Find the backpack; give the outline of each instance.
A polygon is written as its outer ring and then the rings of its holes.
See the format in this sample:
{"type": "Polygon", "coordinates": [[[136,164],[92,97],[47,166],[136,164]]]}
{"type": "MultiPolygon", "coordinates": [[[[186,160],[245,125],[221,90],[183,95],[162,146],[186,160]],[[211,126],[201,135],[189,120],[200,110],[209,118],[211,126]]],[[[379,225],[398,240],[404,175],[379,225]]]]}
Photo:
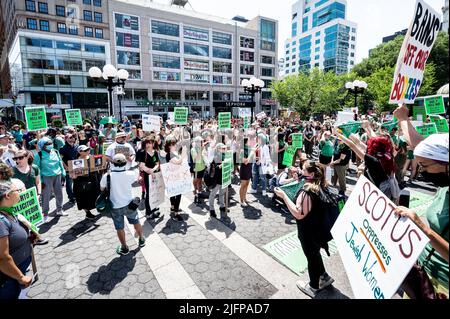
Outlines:
{"type": "Polygon", "coordinates": [[[209,189],[213,189],[217,184],[215,176],[215,167],[214,163],[213,163],[208,166],[207,167],[204,174],[204,181],[206,185],[209,189]]]}

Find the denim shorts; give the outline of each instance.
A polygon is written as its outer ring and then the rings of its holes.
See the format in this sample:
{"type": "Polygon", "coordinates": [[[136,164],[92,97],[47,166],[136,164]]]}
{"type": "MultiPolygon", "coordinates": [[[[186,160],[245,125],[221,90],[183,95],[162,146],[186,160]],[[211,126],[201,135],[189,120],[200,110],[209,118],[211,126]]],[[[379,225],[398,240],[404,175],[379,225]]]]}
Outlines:
{"type": "Polygon", "coordinates": [[[124,229],[124,217],[127,217],[129,223],[133,225],[138,224],[139,220],[137,210],[135,211],[130,210],[127,205],[125,207],[114,209],[112,211],[112,217],[114,224],[116,230],[120,230],[124,229]]]}

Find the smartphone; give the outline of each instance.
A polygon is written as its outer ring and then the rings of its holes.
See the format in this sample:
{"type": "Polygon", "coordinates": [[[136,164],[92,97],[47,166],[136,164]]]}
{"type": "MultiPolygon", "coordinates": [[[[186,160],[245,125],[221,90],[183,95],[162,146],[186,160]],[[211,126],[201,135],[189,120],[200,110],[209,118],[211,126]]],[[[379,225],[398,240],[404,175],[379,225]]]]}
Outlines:
{"type": "Polygon", "coordinates": [[[401,191],[399,199],[399,206],[401,206],[409,208],[410,202],[410,191],[405,189],[401,191]]]}

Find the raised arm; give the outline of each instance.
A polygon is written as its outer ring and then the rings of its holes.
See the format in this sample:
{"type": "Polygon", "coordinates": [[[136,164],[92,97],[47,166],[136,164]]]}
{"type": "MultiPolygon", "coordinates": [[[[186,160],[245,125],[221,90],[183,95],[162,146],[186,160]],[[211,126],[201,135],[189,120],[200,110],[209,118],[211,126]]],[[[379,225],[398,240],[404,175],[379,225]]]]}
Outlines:
{"type": "Polygon", "coordinates": [[[394,112],[394,116],[398,119],[399,123],[406,140],[409,146],[413,149],[422,141],[424,140],[424,137],[418,133],[412,124],[408,117],[409,111],[405,103],[402,106],[397,108],[394,112]]]}

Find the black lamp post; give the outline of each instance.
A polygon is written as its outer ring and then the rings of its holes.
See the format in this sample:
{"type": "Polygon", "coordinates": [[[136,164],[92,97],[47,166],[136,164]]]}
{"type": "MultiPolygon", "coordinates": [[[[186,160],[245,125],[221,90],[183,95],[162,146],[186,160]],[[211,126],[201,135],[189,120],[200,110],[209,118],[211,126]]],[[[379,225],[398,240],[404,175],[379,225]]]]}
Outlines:
{"type": "MultiPolygon", "coordinates": [[[[109,116],[114,116],[114,113],[112,95],[114,87],[120,86],[124,90],[126,80],[130,77],[128,71],[121,69],[117,71],[115,67],[110,64],[108,64],[103,67],[103,72],[97,67],[93,67],[89,69],[89,73],[90,77],[96,81],[100,81],[106,85],[108,90],[109,98],[109,116]],[[104,81],[100,80],[102,77],[104,81]],[[114,79],[117,77],[117,80],[114,79]]],[[[120,106],[120,117],[119,121],[123,120],[122,119],[121,108],[120,106]]]]}
{"type": "MultiPolygon", "coordinates": [[[[264,81],[261,80],[254,77],[253,76],[250,80],[246,79],[242,80],[241,86],[244,87],[244,92],[249,93],[250,93],[252,98],[252,102],[255,102],[255,94],[262,91],[262,89],[265,85],[264,81]]],[[[253,106],[252,104],[251,111],[251,122],[255,121],[254,120],[254,107],[257,105],[253,106]]]]}
{"type": "Polygon", "coordinates": [[[361,94],[367,89],[368,85],[367,83],[363,81],[356,80],[353,82],[347,82],[345,86],[349,93],[354,94],[354,107],[357,108],[357,98],[358,94],[361,94]]]}

